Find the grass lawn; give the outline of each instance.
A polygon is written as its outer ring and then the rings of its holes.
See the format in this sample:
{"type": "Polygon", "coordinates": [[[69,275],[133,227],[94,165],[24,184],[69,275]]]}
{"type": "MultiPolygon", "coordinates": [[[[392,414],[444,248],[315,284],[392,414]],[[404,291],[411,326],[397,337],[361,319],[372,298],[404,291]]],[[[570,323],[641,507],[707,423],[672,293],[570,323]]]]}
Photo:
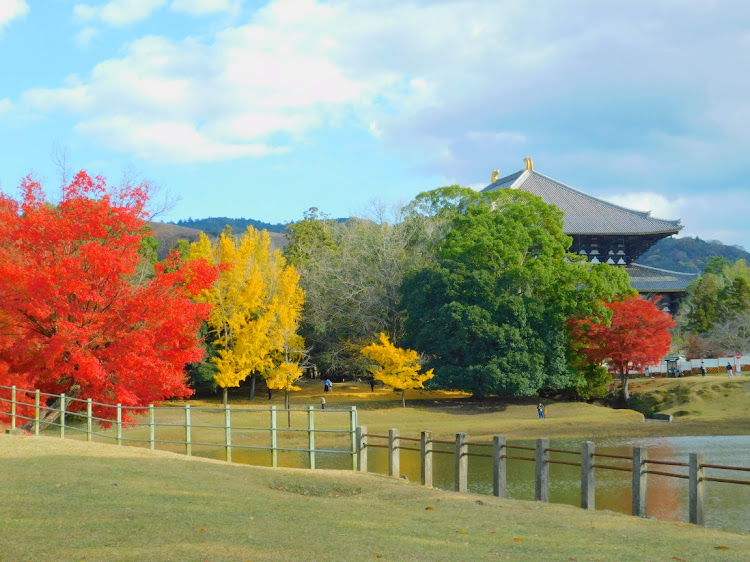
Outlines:
{"type": "Polygon", "coordinates": [[[578,508],[439,491],[377,475],[348,472],[262,468],[187,457],[170,453],[41,437],[0,435],[0,561],[52,559],[57,560],[364,560],[749,560],[750,542],[746,536],[679,523],[670,523],[602,512],[589,512],[578,508]]]}
{"type": "MultiPolygon", "coordinates": [[[[643,395],[645,400],[659,405],[659,411],[676,415],[673,423],[644,422],[644,415],[631,410],[619,410],[588,403],[544,401],[548,404],[548,419],[538,420],[536,409],[539,398],[519,399],[510,402],[500,399],[475,400],[465,393],[417,390],[407,391],[407,408],[400,407],[400,392],[378,386],[372,393],[368,383],[335,383],[333,392],[325,394],[328,408],[357,406],[358,424],[367,426],[370,433],[387,433],[388,428],[399,428],[401,435],[418,436],[421,430],[432,430],[434,438],[453,438],[457,432],[467,432],[471,438],[490,440],[493,434],[503,434],[512,439],[549,438],[623,436],[750,434],[750,377],[727,379],[725,375],[710,375],[706,377],[630,381],[631,394],[643,395]]],[[[301,383],[302,391],[292,393],[292,407],[319,406],[323,382],[306,380],[301,383]]],[[[262,407],[273,404],[283,408],[283,393],[275,393],[271,402],[261,393],[253,402],[239,395],[229,396],[232,407],[262,407]]],[[[218,398],[190,400],[192,406],[218,406],[221,402],[218,398]]]]}

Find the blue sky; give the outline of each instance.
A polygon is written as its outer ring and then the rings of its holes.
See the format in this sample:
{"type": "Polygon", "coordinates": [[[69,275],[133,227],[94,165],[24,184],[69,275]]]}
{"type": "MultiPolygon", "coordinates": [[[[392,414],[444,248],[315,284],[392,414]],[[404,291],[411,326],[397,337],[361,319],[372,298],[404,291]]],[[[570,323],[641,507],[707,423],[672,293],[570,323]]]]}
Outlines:
{"type": "Polygon", "coordinates": [[[750,248],[750,72],[750,5],[745,1],[685,2],[666,1],[530,0],[525,1],[413,0],[244,0],[0,0],[0,187],[13,194],[21,178],[32,171],[52,189],[60,184],[60,168],[53,155],[65,154],[69,169],[84,169],[118,183],[123,176],[143,178],[181,200],[163,219],[215,216],[246,217],[272,222],[294,221],[313,205],[332,216],[358,214],[375,200],[388,205],[408,202],[417,192],[455,183],[481,189],[495,168],[506,174],[522,169],[524,156],[532,157],[537,171],[591,194],[665,219],[681,218],[685,234],[750,248]]]}

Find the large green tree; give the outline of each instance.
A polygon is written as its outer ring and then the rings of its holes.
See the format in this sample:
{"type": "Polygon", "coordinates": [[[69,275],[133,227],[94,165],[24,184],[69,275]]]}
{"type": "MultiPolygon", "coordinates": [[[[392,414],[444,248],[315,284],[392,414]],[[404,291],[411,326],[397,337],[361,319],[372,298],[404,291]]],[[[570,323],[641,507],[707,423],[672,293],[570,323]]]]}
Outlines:
{"type": "Polygon", "coordinates": [[[441,223],[442,235],[435,237],[436,262],[408,276],[403,286],[401,303],[407,314],[405,343],[431,357],[428,366],[435,368],[435,381],[439,386],[468,390],[479,396],[488,394],[533,395],[543,389],[561,389],[570,385],[575,371],[567,366],[569,347],[565,320],[574,315],[583,317],[594,311],[605,314],[599,299],[610,300],[617,294],[633,294],[624,270],[607,266],[586,264],[565,253],[572,240],[563,233],[562,212],[526,191],[506,190],[479,194],[470,190],[452,187],[420,195],[410,209],[416,215],[429,215],[441,223]]]}

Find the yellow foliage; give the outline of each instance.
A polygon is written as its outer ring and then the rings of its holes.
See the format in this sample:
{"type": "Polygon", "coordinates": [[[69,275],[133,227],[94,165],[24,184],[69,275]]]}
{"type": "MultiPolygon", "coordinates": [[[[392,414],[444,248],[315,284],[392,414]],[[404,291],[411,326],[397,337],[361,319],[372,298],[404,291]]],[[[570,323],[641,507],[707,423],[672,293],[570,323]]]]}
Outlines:
{"type": "Polygon", "coordinates": [[[266,378],[267,387],[275,390],[296,391],[301,389],[293,384],[302,376],[302,371],[298,364],[294,362],[283,362],[276,367],[270,370],[266,378]]]}
{"type": "Polygon", "coordinates": [[[432,369],[420,374],[421,365],[417,363],[418,355],[416,351],[407,349],[402,349],[395,346],[383,332],[379,337],[380,343],[375,342],[363,348],[360,353],[378,363],[378,367],[369,369],[374,378],[396,389],[405,390],[422,388],[425,381],[431,379],[434,375],[432,369]]]}
{"type": "Polygon", "coordinates": [[[220,269],[219,277],[213,287],[205,291],[199,298],[213,305],[208,325],[218,348],[218,357],[213,358],[219,372],[214,378],[217,384],[223,388],[236,387],[249,375],[255,373],[270,377],[280,356],[286,363],[297,348],[300,352],[304,344],[296,333],[304,301],[304,294],[298,284],[299,276],[293,266],[287,264],[281,253],[270,249],[270,237],[266,231],[260,232],[250,227],[239,239],[223,234],[213,245],[204,234],[191,246],[190,258],[204,257],[220,269]]]}

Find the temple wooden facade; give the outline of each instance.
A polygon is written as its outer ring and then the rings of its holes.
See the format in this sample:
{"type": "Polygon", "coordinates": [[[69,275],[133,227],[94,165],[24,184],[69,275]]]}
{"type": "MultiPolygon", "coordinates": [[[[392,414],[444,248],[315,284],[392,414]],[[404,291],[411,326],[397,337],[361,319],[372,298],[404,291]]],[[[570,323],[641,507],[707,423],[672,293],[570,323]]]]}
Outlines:
{"type": "Polygon", "coordinates": [[[520,189],[537,195],[547,203],[557,206],[564,214],[564,232],[574,239],[569,252],[583,256],[592,263],[607,263],[611,265],[624,267],[630,276],[632,286],[645,298],[660,295],[659,307],[675,314],[686,293],[687,286],[697,275],[659,269],[636,264],[635,260],[660,239],[676,234],[682,229],[679,220],[666,220],[652,217],[649,212],[641,212],[616,205],[591,196],[535,171],[531,159],[525,158],[525,169],[499,179],[497,171],[492,174],[492,183],[482,191],[502,189],[520,189]]]}

